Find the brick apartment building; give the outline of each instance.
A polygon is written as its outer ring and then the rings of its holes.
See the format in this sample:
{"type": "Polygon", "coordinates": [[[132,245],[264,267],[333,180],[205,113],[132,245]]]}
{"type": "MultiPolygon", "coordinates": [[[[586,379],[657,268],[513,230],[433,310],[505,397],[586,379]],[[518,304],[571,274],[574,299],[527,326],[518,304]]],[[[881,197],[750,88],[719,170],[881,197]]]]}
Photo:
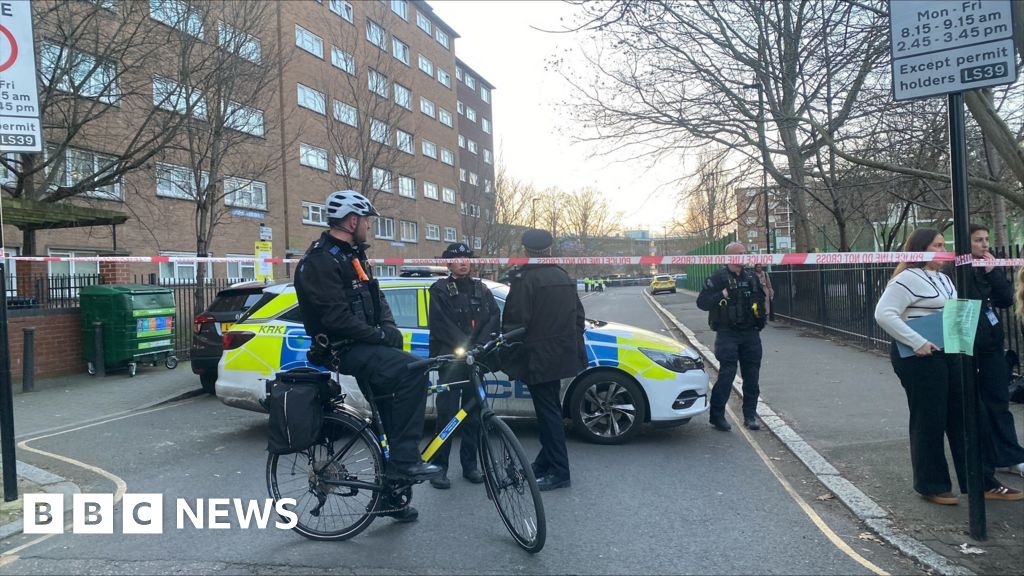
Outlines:
{"type": "Polygon", "coordinates": [[[777,188],[769,186],[766,193],[764,188],[756,187],[738,189],[736,194],[737,216],[737,239],[746,244],[750,253],[765,253],[767,245],[765,226],[765,204],[767,199],[768,213],[768,229],[771,235],[771,252],[787,252],[792,250],[793,220],[788,200],[782,198],[777,188]]]}
{"type": "MultiPolygon", "coordinates": [[[[108,254],[189,256],[197,252],[197,195],[211,180],[220,195],[212,207],[216,224],[207,251],[209,255],[251,257],[262,226],[272,229],[274,257],[297,257],[327,228],[323,200],[332,189],[355,188],[370,196],[384,217],[377,218],[371,257],[437,257],[449,241],[466,240],[480,248],[484,229],[493,216],[493,147],[492,86],[455,55],[456,33],[424,2],[416,0],[361,1],[311,0],[240,2],[169,0],[82,0],[71,9],[94,12],[98,30],[120,30],[130,18],[142,37],[175,39],[143,59],[126,49],[120,62],[114,53],[92,54],[85,45],[63,50],[54,23],[36,22],[38,62],[44,92],[80,102],[106,101],[103,117],[88,124],[71,139],[59,121],[46,122],[50,186],[70,185],[116,161],[130,143],[135,126],[149,119],[157,123],[188,116],[188,127],[173,142],[113,182],[66,201],[70,203],[126,213],[129,220],[122,225],[36,231],[34,252],[38,255],[88,256],[108,254]],[[217,96],[190,89],[190,70],[177,66],[188,43],[191,59],[211,61],[219,50],[240,61],[239,73],[224,82],[240,84],[251,78],[266,78],[245,98],[217,96]],[[194,136],[211,131],[217,115],[239,112],[224,124],[235,138],[214,176],[194,169],[210,153],[192,142],[194,136]],[[252,27],[225,20],[228,7],[240,20],[262,11],[265,18],[252,27]],[[64,58],[75,59],[67,74],[53,74],[64,58]],[[93,80],[115,74],[118,80],[96,89],[93,80]]],[[[180,280],[196,276],[193,263],[131,264],[130,272],[180,280]]],[[[96,263],[48,263],[29,267],[34,274],[99,274],[96,263]]],[[[252,278],[252,264],[212,263],[205,268],[207,277],[252,278]]],[[[20,230],[6,225],[4,231],[8,251],[25,253],[20,230]]],[[[0,183],[7,194],[19,186],[17,170],[0,166],[0,183]]],[[[381,276],[398,272],[392,265],[376,270],[381,276]]],[[[284,265],[275,265],[275,278],[289,273],[284,265]]]]}

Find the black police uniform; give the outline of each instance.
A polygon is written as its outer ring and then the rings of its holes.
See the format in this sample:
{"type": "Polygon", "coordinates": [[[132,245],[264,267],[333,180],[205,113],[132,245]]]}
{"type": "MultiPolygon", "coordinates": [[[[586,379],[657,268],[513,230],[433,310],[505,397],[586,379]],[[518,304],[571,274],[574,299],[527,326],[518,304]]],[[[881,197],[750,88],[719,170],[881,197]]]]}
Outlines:
{"type": "Polygon", "coordinates": [[[383,426],[389,438],[390,460],[401,468],[420,464],[418,444],[423,432],[427,379],[422,373],[408,370],[407,365],[419,358],[401,350],[402,338],[386,300],[370,271],[364,245],[354,247],[324,232],[311,246],[299,264],[295,276],[295,289],[307,334],[314,337],[323,333],[336,346],[339,372],[355,377],[364,393],[391,397],[378,400],[383,426]],[[357,273],[356,261],[364,272],[363,278],[357,273]]]}
{"type": "Polygon", "coordinates": [[[724,421],[724,411],[729,398],[738,363],[743,382],[743,413],[745,422],[756,421],[756,406],[759,393],[759,373],[762,356],[762,349],[759,332],[765,325],[764,310],[765,292],[753,270],[745,268],[738,274],[732,273],[726,266],[714,272],[707,280],[697,299],[699,309],[709,312],[709,325],[716,333],[714,353],[720,365],[718,376],[712,390],[710,405],[711,422],[724,421]]]}
{"type": "Polygon", "coordinates": [[[977,374],[977,388],[982,407],[983,431],[991,430],[991,434],[982,434],[983,457],[988,466],[997,467],[1011,466],[1024,461],[1024,450],[1018,442],[1013,416],[1008,410],[1010,371],[1003,348],[1004,334],[1002,324],[995,312],[995,308],[1007,308],[1013,305],[1013,290],[1002,269],[996,267],[990,272],[985,272],[984,268],[973,268],[974,276],[969,298],[983,301],[982,311],[976,335],[974,351],[974,363],[977,374]]]}
{"type": "MultiPolygon", "coordinates": [[[[468,349],[487,340],[500,329],[500,312],[493,295],[481,280],[468,277],[456,279],[451,275],[434,283],[429,290],[429,352],[431,356],[453,353],[456,348],[468,349]]],[[[436,399],[437,411],[436,431],[440,432],[453,418],[462,404],[466,404],[476,391],[470,387],[465,387],[458,391],[439,392],[436,399]]],[[[471,414],[460,426],[461,434],[460,460],[464,474],[477,469],[476,456],[476,441],[479,423],[475,414],[471,414]]],[[[462,364],[453,364],[440,375],[439,383],[464,381],[469,379],[469,367],[462,364]]],[[[446,442],[438,451],[432,462],[447,468],[452,443],[446,442]]]]}

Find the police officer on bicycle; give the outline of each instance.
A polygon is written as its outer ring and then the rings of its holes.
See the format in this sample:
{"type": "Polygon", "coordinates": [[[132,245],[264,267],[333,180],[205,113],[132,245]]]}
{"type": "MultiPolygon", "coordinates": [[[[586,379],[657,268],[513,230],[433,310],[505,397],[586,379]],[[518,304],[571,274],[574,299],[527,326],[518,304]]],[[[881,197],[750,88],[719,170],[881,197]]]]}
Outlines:
{"type": "MultiPolygon", "coordinates": [[[[500,311],[490,290],[482,281],[471,276],[471,265],[467,262],[455,262],[448,264],[450,275],[435,282],[429,289],[429,352],[431,357],[464,351],[488,340],[490,335],[500,330],[500,311]]],[[[479,424],[477,414],[470,414],[461,427],[460,457],[463,477],[475,484],[483,483],[483,477],[477,466],[476,457],[477,450],[476,439],[479,424]]],[[[437,407],[436,432],[440,433],[456,414],[461,404],[465,405],[476,391],[471,387],[463,387],[461,391],[455,390],[438,393],[436,401],[437,407]]],[[[451,484],[447,476],[451,442],[445,442],[432,460],[444,470],[444,474],[429,481],[434,488],[449,489],[451,484]]],[[[453,363],[440,374],[439,383],[467,381],[470,377],[469,367],[464,364],[453,363]]],[[[442,253],[441,258],[471,258],[475,255],[465,243],[453,243],[442,253]]]]}
{"type": "MultiPolygon", "coordinates": [[[[697,299],[697,306],[702,310],[709,312],[709,325],[716,333],[714,353],[720,365],[719,373],[712,390],[710,402],[710,424],[720,431],[732,430],[725,417],[725,409],[736,373],[738,363],[743,382],[743,411],[744,425],[749,429],[757,431],[760,427],[756,418],[756,407],[759,394],[759,373],[762,356],[762,348],[759,332],[765,325],[765,291],[756,274],[750,269],[737,264],[729,264],[715,272],[708,278],[697,299]]],[[[726,246],[725,254],[745,254],[745,248],[741,243],[733,242],[726,246]]]]}
{"type": "MultiPolygon", "coordinates": [[[[380,403],[382,423],[389,439],[390,460],[389,473],[416,481],[426,480],[442,473],[441,467],[420,461],[418,446],[423,431],[427,381],[423,374],[408,369],[406,365],[419,359],[403,350],[403,336],[397,327],[387,302],[368,266],[365,243],[371,226],[371,218],[379,215],[366,197],[352,189],[330,193],[326,201],[329,228],[310,246],[297,268],[295,275],[295,289],[306,332],[316,342],[311,350],[311,361],[324,366],[324,358],[333,355],[333,368],[355,378],[364,392],[383,399],[380,403]],[[324,350],[327,341],[331,351],[324,350]]],[[[414,508],[408,506],[386,514],[400,521],[414,521],[418,514],[414,508]]]]}

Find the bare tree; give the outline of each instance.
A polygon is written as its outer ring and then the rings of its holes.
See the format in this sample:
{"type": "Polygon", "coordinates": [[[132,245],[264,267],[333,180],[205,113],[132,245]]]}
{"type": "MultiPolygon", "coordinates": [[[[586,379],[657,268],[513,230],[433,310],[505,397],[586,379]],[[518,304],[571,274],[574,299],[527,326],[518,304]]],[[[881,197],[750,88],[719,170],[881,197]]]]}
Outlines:
{"type": "Polygon", "coordinates": [[[736,222],[738,218],[756,210],[757,195],[748,198],[738,190],[749,177],[743,170],[728,168],[729,151],[725,149],[703,151],[700,155],[696,173],[693,177],[693,183],[682,191],[676,199],[684,211],[683,221],[673,223],[673,228],[679,228],[683,233],[702,237],[709,241],[718,239],[736,222]]]}

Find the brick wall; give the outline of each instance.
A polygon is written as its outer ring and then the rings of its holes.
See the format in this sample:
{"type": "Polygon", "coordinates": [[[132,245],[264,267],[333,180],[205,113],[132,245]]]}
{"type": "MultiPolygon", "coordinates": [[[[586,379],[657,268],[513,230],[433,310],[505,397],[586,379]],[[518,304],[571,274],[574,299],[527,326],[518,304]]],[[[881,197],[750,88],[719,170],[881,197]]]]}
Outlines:
{"type": "Polygon", "coordinates": [[[9,332],[12,379],[17,382],[22,381],[24,337],[22,328],[35,327],[34,339],[36,379],[83,372],[87,369],[82,352],[82,339],[79,309],[66,310],[9,310],[9,332]]]}

